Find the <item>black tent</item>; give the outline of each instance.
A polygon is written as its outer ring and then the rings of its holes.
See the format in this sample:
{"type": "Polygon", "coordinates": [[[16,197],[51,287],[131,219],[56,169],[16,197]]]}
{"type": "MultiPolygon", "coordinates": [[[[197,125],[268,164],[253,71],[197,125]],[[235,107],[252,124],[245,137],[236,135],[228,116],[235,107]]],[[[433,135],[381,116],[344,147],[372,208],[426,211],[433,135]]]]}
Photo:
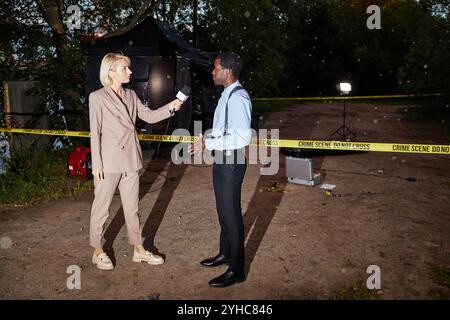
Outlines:
{"type": "MultiPolygon", "coordinates": [[[[193,76],[195,76],[197,90],[194,94],[202,94],[197,104],[201,105],[202,111],[207,114],[212,114],[216,103],[214,85],[209,74],[216,54],[202,51],[193,47],[186,41],[167,23],[148,17],[129,31],[121,35],[105,39],[100,39],[88,48],[88,59],[86,71],[86,96],[101,87],[99,76],[100,64],[104,55],[110,52],[120,52],[130,57],[132,74],[129,87],[133,88],[144,103],[149,101],[149,107],[156,108],[174,99],[175,95],[184,85],[193,86],[193,76]]],[[[179,128],[191,129],[193,114],[192,99],[189,99],[177,115],[175,123],[172,123],[174,127],[179,128]]]]}

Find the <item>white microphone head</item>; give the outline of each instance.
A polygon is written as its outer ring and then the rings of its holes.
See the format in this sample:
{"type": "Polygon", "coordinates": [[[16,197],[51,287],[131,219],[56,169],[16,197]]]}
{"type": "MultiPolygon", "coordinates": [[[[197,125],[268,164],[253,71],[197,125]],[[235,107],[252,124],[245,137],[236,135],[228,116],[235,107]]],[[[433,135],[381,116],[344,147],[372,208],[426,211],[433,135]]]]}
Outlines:
{"type": "Polygon", "coordinates": [[[188,99],[191,92],[191,88],[189,86],[185,85],[186,86],[183,86],[181,90],[177,93],[176,98],[183,102],[184,102],[188,99]]]}
{"type": "Polygon", "coordinates": [[[183,102],[184,102],[190,97],[184,94],[180,91],[179,91],[176,96],[176,98],[183,102]]]}

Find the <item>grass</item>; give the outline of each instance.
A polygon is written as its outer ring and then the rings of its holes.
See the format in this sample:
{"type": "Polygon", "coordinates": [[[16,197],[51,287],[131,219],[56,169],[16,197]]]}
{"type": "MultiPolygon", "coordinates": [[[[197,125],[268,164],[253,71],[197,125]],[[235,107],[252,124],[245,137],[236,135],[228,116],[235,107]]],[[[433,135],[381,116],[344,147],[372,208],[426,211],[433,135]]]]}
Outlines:
{"type": "Polygon", "coordinates": [[[333,292],[330,296],[330,300],[375,300],[378,298],[375,290],[370,290],[365,286],[360,283],[355,283],[349,287],[343,288],[333,292]]]}
{"type": "Polygon", "coordinates": [[[431,277],[433,281],[437,284],[441,286],[441,288],[434,288],[430,290],[429,294],[432,299],[443,300],[450,300],[450,268],[445,266],[432,265],[430,268],[431,277]]]}
{"type": "Polygon", "coordinates": [[[429,291],[429,295],[431,299],[436,300],[450,300],[450,296],[449,292],[441,289],[432,289],[429,291]]]}
{"type": "Polygon", "coordinates": [[[443,266],[432,266],[431,269],[431,276],[434,282],[438,284],[446,287],[450,289],[450,268],[443,266]]]}
{"type": "Polygon", "coordinates": [[[56,151],[41,151],[31,156],[30,152],[15,155],[14,160],[7,164],[7,172],[0,175],[0,208],[27,206],[39,201],[46,200],[52,200],[67,196],[74,196],[92,188],[92,181],[84,181],[78,178],[70,177],[67,172],[67,157],[73,149],[63,149],[56,151]]]}

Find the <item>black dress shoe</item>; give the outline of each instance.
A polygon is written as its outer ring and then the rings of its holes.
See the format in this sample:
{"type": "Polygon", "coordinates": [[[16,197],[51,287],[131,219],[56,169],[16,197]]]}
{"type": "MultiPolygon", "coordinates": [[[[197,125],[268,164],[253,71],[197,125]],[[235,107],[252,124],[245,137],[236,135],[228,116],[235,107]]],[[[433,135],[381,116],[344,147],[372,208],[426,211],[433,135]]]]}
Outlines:
{"type": "Polygon", "coordinates": [[[207,267],[213,267],[218,266],[223,264],[227,264],[231,262],[231,259],[230,259],[224,256],[226,255],[220,254],[216,256],[211,258],[205,259],[200,262],[201,265],[207,267]]]}
{"type": "Polygon", "coordinates": [[[236,283],[242,282],[246,280],[245,274],[243,272],[241,273],[235,273],[229,270],[223,274],[218,277],[213,279],[208,284],[214,287],[225,287],[233,284],[236,283]]]}

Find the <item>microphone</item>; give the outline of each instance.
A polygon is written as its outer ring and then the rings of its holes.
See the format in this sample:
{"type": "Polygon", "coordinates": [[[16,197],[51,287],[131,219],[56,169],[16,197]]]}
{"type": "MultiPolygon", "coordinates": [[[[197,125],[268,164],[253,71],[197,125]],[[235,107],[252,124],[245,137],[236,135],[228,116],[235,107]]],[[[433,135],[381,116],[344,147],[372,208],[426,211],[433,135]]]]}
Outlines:
{"type": "Polygon", "coordinates": [[[185,85],[184,85],[181,90],[177,93],[176,98],[183,102],[185,102],[189,97],[191,93],[191,88],[189,86],[185,85]]]}
{"type": "MultiPolygon", "coordinates": [[[[184,85],[181,90],[177,93],[176,98],[182,102],[184,103],[189,97],[191,93],[191,89],[189,86],[185,85],[184,85]]],[[[156,154],[156,158],[160,157],[159,156],[159,151],[162,140],[160,140],[157,149],[156,154]]],[[[167,135],[167,133],[169,126],[171,118],[170,117],[169,120],[167,123],[166,129],[164,135],[167,135]]],[[[170,115],[172,117],[174,115],[175,111],[175,109],[169,109],[170,115]]]]}

